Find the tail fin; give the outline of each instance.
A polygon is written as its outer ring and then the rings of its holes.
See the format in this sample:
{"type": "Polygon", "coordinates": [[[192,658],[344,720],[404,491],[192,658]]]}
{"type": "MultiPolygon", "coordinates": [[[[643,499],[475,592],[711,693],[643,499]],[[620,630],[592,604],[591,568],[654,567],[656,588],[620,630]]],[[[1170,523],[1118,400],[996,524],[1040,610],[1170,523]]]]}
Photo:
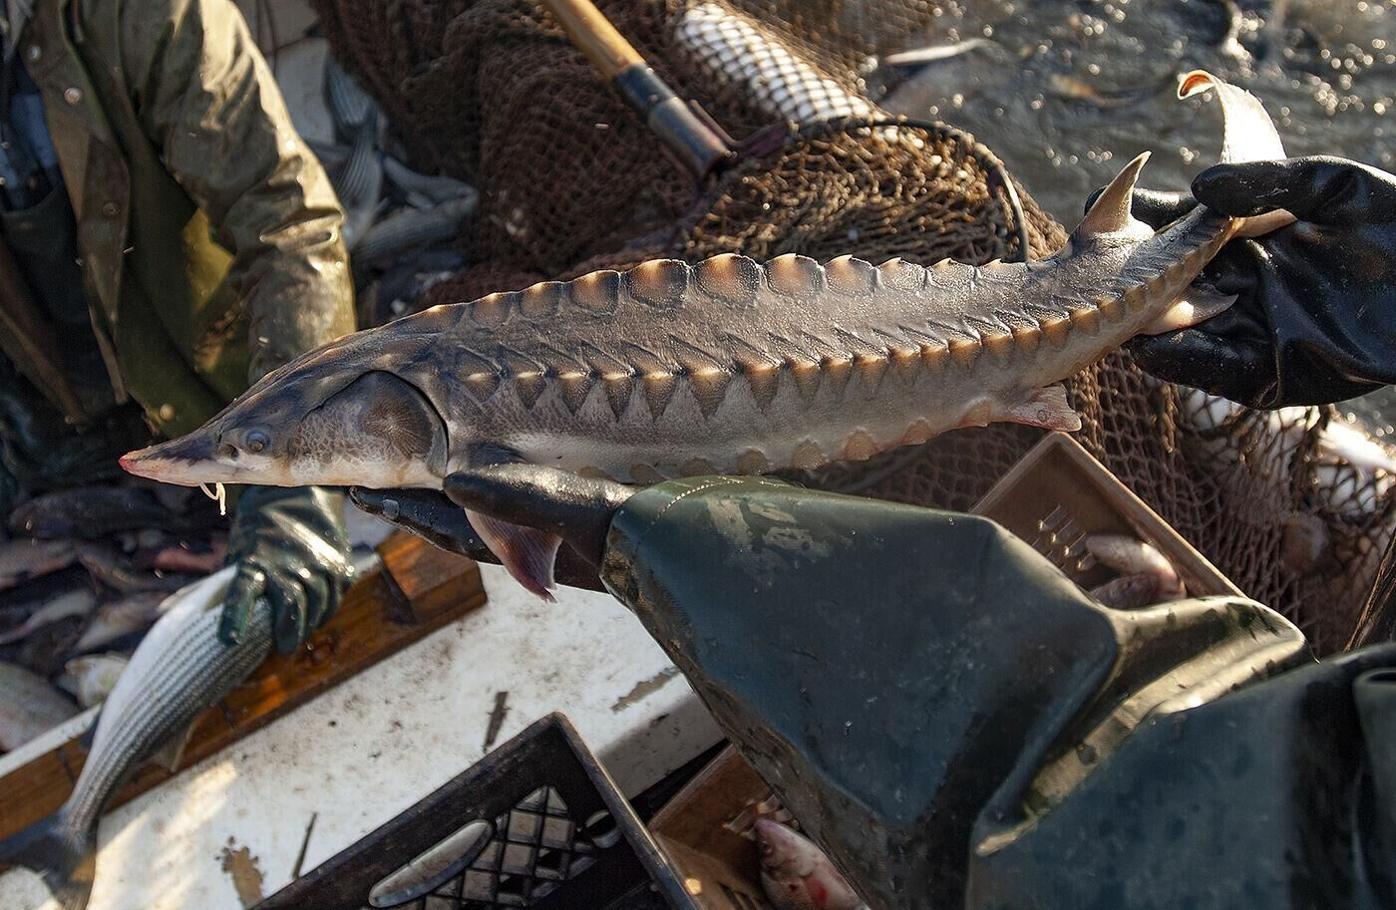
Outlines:
{"type": "Polygon", "coordinates": [[[1284,158],[1285,153],[1275,125],[1259,100],[1249,92],[1228,83],[1205,71],[1195,70],[1183,75],[1177,89],[1178,99],[1185,99],[1212,90],[1220,100],[1223,124],[1223,142],[1220,160],[1225,163],[1245,162],[1284,158]]]}
{"type": "Polygon", "coordinates": [[[60,811],[0,842],[0,865],[19,865],[38,873],[63,910],[84,910],[89,902],[95,872],[96,831],[89,830],[80,834],[72,832],[65,823],[64,811],[60,811]]]}
{"type": "MultiPolygon", "coordinates": [[[[1285,158],[1285,152],[1275,125],[1260,101],[1249,92],[1227,83],[1204,71],[1196,70],[1183,75],[1176,92],[1181,100],[1214,89],[1220,102],[1223,124],[1223,142],[1220,160],[1224,163],[1237,163],[1285,158]]],[[[1279,209],[1261,215],[1238,220],[1233,233],[1239,236],[1259,236],[1294,222],[1294,216],[1285,210],[1279,209]]]]}

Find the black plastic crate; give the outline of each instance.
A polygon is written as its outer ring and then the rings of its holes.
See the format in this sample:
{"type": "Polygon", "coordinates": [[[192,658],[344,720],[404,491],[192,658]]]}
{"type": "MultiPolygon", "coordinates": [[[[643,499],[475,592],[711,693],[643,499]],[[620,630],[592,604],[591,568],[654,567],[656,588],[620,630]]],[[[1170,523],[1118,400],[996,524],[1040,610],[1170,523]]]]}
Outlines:
{"type": "Polygon", "coordinates": [[[349,910],[398,907],[414,910],[495,910],[499,908],[567,908],[571,910],[698,910],[625,798],[564,716],[555,713],[538,721],[429,796],[256,906],[256,910],[349,910]]]}

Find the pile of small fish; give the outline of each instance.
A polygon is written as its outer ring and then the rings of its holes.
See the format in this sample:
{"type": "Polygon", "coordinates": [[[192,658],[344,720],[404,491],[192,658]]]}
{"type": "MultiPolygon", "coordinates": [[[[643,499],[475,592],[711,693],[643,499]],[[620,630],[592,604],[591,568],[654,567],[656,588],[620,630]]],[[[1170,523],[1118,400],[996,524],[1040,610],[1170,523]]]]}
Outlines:
{"type": "Polygon", "coordinates": [[[360,321],[371,326],[408,312],[416,298],[431,285],[458,272],[466,264],[454,245],[465,221],[476,212],[479,196],[474,187],[450,177],[419,174],[386,148],[391,146],[385,117],[370,96],[331,57],[325,68],[325,98],[335,125],[337,141],[333,144],[310,143],[324,165],[346,212],[344,238],[350,252],[359,299],[360,321]]]}
{"type": "Polygon", "coordinates": [[[7,535],[0,537],[0,752],[12,750],[102,699],[111,691],[129,656],[159,615],[158,606],[171,592],[217,569],[225,559],[225,524],[210,503],[188,489],[124,482],[118,485],[87,486],[43,495],[19,505],[8,517],[7,535]]]}

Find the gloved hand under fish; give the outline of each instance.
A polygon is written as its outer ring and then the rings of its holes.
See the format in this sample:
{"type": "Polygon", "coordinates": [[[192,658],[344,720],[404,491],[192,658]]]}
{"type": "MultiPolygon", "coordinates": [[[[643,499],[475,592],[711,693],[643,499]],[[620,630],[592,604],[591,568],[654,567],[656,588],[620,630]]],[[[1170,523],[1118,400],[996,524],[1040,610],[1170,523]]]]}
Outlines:
{"type": "Polygon", "coordinates": [[[1148,575],[1167,603],[1112,609],[1076,587],[1054,562],[984,518],[803,489],[761,478],[692,477],[638,489],[541,465],[489,465],[449,476],[445,488],[461,508],[557,534],[635,614],[702,697],[725,732],[823,852],[788,830],[770,826],[763,883],[774,906],[796,906],[813,889],[844,910],[858,904],[907,910],[952,906],[969,908],[1115,906],[1118,893],[1145,893],[1159,906],[1300,908],[1312,905],[1308,886],[1293,887],[1299,870],[1330,869],[1325,894],[1354,894],[1325,906],[1385,905],[1390,899],[1389,854],[1379,851],[1391,805],[1386,744],[1396,723],[1389,689],[1396,653],[1390,645],[1314,664],[1297,629],[1273,611],[1241,597],[1186,598],[1177,572],[1156,550],[1128,536],[1087,537],[1086,554],[1132,580],[1148,575]],[[1382,867],[1367,878],[1347,874],[1359,855],[1382,867]],[[1355,783],[1370,773],[1382,781],[1371,798],[1355,783]],[[1184,836],[1196,824],[1208,836],[1184,836]],[[1177,876],[1180,862],[1198,874],[1177,876]]]}
{"type": "MultiPolygon", "coordinates": [[[[605,271],[426,312],[341,339],[273,372],[194,434],[126,455],[122,465],[133,473],[168,482],[440,488],[445,476],[466,466],[524,461],[642,482],[676,475],[718,472],[756,473],[865,457],[958,427],[1006,420],[1059,430],[1080,426],[1060,382],[1137,335],[1190,326],[1225,308],[1232,299],[1189,287],[1207,263],[1233,235],[1268,231],[1292,219],[1282,211],[1242,219],[1199,208],[1156,233],[1130,215],[1133,187],[1147,154],[1126,165],[1057,255],[1039,262],[972,266],[947,261],[927,268],[897,259],[877,266],[844,256],[824,264],[790,254],[764,264],[730,253],[697,264],[655,259],[622,273],[605,271]]],[[[1224,162],[1283,158],[1279,136],[1256,98],[1205,73],[1193,72],[1180,82],[1180,98],[1214,89],[1223,112],[1224,162]]],[[[470,513],[470,521],[488,547],[526,588],[547,598],[559,536],[470,513]]]]}
{"type": "MultiPolygon", "coordinates": [[[[465,515],[484,503],[492,516],[514,524],[548,530],[563,539],[558,552],[557,581],[563,585],[592,590],[605,590],[598,574],[611,514],[635,493],[635,488],[607,480],[581,477],[543,466],[510,464],[487,466],[445,477],[443,494],[426,491],[351,489],[351,499],[358,507],[448,550],[486,562],[498,562],[465,515]]],[[[1098,534],[1085,537],[1085,558],[1110,570],[1115,576],[1089,589],[1090,596],[1113,609],[1131,609],[1179,599],[1188,594],[1176,569],[1152,544],[1124,535],[1098,534]]]]}

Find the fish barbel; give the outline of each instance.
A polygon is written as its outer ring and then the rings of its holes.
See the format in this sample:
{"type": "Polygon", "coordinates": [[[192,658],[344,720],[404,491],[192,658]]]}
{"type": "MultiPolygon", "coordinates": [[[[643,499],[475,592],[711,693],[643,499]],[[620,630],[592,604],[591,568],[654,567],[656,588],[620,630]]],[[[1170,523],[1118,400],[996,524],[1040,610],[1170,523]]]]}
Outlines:
{"type": "MultiPolygon", "coordinates": [[[[176,484],[223,483],[441,488],[446,474],[490,461],[517,460],[643,483],[681,474],[762,472],[866,457],[958,427],[1008,421],[1067,431],[1080,426],[1060,383],[1137,335],[1195,324],[1231,302],[1188,287],[1224,243],[1247,228],[1256,233],[1293,219],[1285,213],[1239,220],[1200,207],[1157,233],[1130,215],[1133,186],[1147,155],[1140,155],[1105,189],[1061,251],[1042,261],[974,266],[946,261],[928,268],[896,258],[877,266],[846,256],[823,263],[792,254],[763,263],[730,253],[695,264],[652,260],[624,272],[604,271],[434,309],[340,339],[268,375],[202,428],[186,436],[126,455],[121,464],[132,473],[176,484]]],[[[1223,113],[1225,162],[1284,156],[1275,128],[1254,96],[1196,71],[1180,82],[1180,98],[1215,88],[1223,113]]],[[[471,524],[517,580],[546,598],[558,538],[469,513],[471,524]]]]}

